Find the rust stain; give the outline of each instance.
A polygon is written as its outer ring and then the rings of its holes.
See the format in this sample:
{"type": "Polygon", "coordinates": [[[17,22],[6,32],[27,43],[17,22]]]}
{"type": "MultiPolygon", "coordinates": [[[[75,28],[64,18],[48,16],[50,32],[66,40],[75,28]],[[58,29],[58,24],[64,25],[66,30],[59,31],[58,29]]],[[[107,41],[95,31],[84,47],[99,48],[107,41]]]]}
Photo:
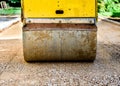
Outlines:
{"type": "Polygon", "coordinates": [[[25,31],[34,30],[70,30],[68,29],[74,30],[78,29],[79,30],[86,30],[87,29],[92,30],[96,30],[97,29],[96,25],[92,24],[73,24],[67,23],[61,24],[57,24],[53,23],[55,24],[51,23],[47,24],[43,23],[44,24],[40,23],[33,23],[31,24],[27,24],[25,25],[23,30],[25,31]]]}
{"type": "Polygon", "coordinates": [[[35,37],[35,41],[40,40],[44,41],[43,40],[45,39],[50,40],[52,37],[49,32],[39,31],[41,32],[36,32],[33,34],[36,38],[35,37]]]}
{"type": "Polygon", "coordinates": [[[96,32],[93,32],[89,33],[89,43],[92,50],[92,51],[96,51],[96,48],[97,44],[96,46],[97,42],[97,36],[96,32]]]}

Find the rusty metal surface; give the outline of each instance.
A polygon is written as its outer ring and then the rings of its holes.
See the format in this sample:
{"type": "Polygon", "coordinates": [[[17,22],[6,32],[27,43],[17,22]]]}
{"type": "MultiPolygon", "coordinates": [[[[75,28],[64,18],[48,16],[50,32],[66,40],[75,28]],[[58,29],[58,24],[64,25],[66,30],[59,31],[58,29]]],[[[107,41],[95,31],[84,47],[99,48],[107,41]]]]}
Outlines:
{"type": "Polygon", "coordinates": [[[80,27],[79,29],[77,28],[72,29],[72,27],[70,30],[65,27],[64,28],[64,29],[57,28],[52,30],[52,27],[51,29],[45,28],[47,29],[37,30],[38,31],[34,30],[36,29],[28,30],[25,29],[30,27],[23,27],[23,43],[24,53],[24,57],[26,61],[93,61],[95,59],[96,55],[96,33],[97,31],[95,27],[92,31],[92,29],[86,28],[86,26],[83,27],[85,27],[83,31],[80,27]],[[64,30],[65,29],[67,30],[64,30]]]}
{"type": "Polygon", "coordinates": [[[39,24],[37,23],[33,23],[31,24],[26,24],[24,27],[24,32],[25,30],[28,31],[32,31],[39,30],[37,31],[42,30],[62,30],[60,29],[65,30],[74,30],[72,29],[79,30],[95,30],[96,32],[96,27],[97,29],[96,25],[92,24],[73,24],[67,23],[63,24],[59,23],[58,24],[52,23],[47,24],[49,23],[43,23],[39,24]]]}

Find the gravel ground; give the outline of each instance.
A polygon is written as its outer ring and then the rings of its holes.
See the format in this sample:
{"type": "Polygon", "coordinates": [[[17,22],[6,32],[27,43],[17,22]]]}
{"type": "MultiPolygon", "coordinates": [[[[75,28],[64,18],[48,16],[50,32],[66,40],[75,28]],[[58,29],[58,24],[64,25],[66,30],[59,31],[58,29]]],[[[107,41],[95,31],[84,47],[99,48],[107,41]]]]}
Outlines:
{"type": "Polygon", "coordinates": [[[21,23],[18,23],[1,33],[0,34],[0,86],[120,86],[120,27],[116,25],[106,22],[102,21],[98,21],[98,37],[97,54],[96,59],[93,63],[85,62],[45,62],[29,63],[25,62],[23,58],[23,54],[21,30],[21,23]]]}

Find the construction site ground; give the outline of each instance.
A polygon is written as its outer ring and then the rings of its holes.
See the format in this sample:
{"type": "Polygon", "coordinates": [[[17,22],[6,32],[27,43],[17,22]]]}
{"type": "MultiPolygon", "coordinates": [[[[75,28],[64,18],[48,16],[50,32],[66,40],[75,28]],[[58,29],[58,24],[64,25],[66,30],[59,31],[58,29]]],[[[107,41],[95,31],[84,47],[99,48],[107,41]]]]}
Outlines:
{"type": "Polygon", "coordinates": [[[118,25],[108,22],[99,20],[97,24],[98,28],[97,43],[97,51],[96,60],[93,62],[36,62],[28,63],[24,61],[23,51],[22,40],[22,23],[18,22],[6,29],[0,33],[0,86],[120,86],[120,25],[118,25]]]}

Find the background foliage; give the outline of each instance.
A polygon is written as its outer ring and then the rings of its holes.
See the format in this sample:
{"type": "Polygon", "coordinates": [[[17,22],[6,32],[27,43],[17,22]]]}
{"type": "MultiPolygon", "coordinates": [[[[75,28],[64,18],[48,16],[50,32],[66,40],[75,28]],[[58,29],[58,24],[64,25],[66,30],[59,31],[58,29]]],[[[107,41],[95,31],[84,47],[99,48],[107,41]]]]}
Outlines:
{"type": "Polygon", "coordinates": [[[116,17],[120,17],[120,0],[98,0],[98,12],[103,15],[108,16],[116,17]]]}
{"type": "Polygon", "coordinates": [[[20,3],[20,0],[8,0],[9,2],[14,3],[20,3]]]}
{"type": "Polygon", "coordinates": [[[21,0],[0,0],[1,1],[6,1],[9,6],[14,7],[20,7],[21,5],[20,4],[21,0]]]}

